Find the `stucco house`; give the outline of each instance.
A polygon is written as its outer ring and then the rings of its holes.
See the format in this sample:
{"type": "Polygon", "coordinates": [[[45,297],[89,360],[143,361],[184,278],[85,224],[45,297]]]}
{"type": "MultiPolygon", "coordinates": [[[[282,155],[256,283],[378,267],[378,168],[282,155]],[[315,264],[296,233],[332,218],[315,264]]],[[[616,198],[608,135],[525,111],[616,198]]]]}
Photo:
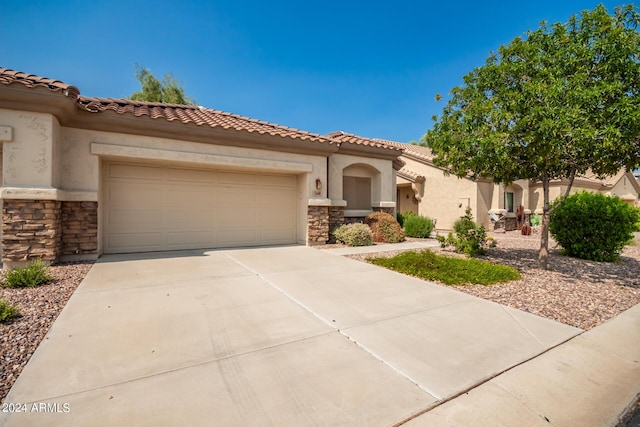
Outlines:
{"type": "MultiPolygon", "coordinates": [[[[542,213],[543,207],[543,191],[541,183],[528,180],[518,180],[507,186],[494,184],[491,180],[473,180],[445,174],[445,170],[434,165],[432,151],[426,147],[376,139],[378,141],[404,149],[400,158],[405,164],[397,173],[397,190],[398,212],[402,213],[410,211],[436,219],[437,229],[450,230],[457,219],[463,215],[467,207],[471,208],[471,212],[478,223],[490,228],[503,227],[508,230],[516,229],[516,208],[521,205],[525,208],[525,214],[542,213]],[[494,212],[501,220],[498,224],[492,221],[489,212],[494,212]]],[[[638,205],[640,197],[640,185],[631,172],[621,170],[617,175],[600,180],[592,172],[575,178],[570,194],[580,191],[590,191],[618,197],[633,205],[638,205]]],[[[568,183],[567,179],[550,182],[550,201],[566,193],[568,183]]]]}
{"type": "Polygon", "coordinates": [[[396,202],[395,172],[403,165],[397,160],[403,148],[372,140],[345,141],[198,106],[147,103],[120,99],[84,97],[77,87],[47,78],[0,67],[0,113],[2,233],[2,258],[5,268],[40,257],[48,261],[90,258],[97,258],[100,254],[280,244],[323,244],[329,239],[329,231],[349,218],[377,210],[394,213],[396,202]]]}

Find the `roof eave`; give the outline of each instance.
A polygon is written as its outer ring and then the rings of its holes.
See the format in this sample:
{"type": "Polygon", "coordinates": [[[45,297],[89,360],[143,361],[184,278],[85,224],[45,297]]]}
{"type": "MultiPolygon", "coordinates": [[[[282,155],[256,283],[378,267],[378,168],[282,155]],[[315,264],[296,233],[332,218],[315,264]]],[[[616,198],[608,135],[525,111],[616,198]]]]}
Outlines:
{"type": "Polygon", "coordinates": [[[192,123],[172,122],[162,118],[140,117],[129,114],[119,114],[114,111],[104,111],[95,113],[77,109],[76,113],[65,125],[71,127],[108,132],[116,132],[145,136],[182,140],[209,144],[213,143],[239,147],[278,151],[291,153],[327,156],[337,151],[338,145],[329,140],[323,141],[308,140],[233,129],[213,128],[207,125],[199,125],[192,123]]]}

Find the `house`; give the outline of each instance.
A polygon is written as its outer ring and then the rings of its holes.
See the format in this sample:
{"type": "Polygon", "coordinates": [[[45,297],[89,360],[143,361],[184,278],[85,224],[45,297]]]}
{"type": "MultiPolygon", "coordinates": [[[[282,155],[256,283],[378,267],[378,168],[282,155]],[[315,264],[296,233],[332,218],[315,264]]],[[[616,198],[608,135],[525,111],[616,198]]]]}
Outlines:
{"type": "Polygon", "coordinates": [[[376,140],[405,150],[400,158],[405,164],[397,173],[397,190],[398,212],[403,213],[410,211],[436,220],[436,229],[451,230],[455,221],[465,214],[466,209],[470,208],[474,219],[480,224],[489,225],[490,221],[489,211],[495,206],[499,206],[501,202],[500,187],[488,179],[475,181],[469,178],[459,178],[455,176],[446,174],[446,170],[434,165],[433,160],[434,156],[429,148],[422,146],[382,140],[376,140]]]}
{"type": "Polygon", "coordinates": [[[329,232],[349,218],[377,210],[393,213],[396,205],[395,173],[403,164],[397,160],[403,148],[375,141],[337,139],[198,106],[147,103],[120,99],[84,97],[75,86],[40,76],[0,68],[0,138],[2,161],[0,197],[3,211],[2,256],[4,268],[38,258],[49,261],[97,258],[100,254],[285,244],[323,244],[329,239],[329,232]]]}
{"type": "MultiPolygon", "coordinates": [[[[524,179],[515,181],[508,186],[495,184],[490,180],[481,180],[474,181],[468,178],[460,178],[446,174],[446,170],[435,166],[433,162],[434,156],[429,148],[422,146],[375,139],[377,141],[404,149],[400,158],[405,164],[397,171],[397,188],[398,212],[403,213],[410,211],[435,219],[437,229],[449,230],[453,228],[454,222],[462,216],[468,207],[478,223],[490,229],[501,227],[513,231],[516,227],[516,210],[519,205],[524,207],[525,216],[543,211],[543,191],[541,183],[524,179]],[[490,212],[496,214],[500,218],[505,218],[498,223],[492,222],[490,212]]],[[[575,178],[571,190],[572,194],[579,191],[590,191],[618,197],[633,205],[639,204],[640,196],[640,186],[632,173],[621,170],[617,175],[600,180],[591,172],[575,178]]],[[[550,182],[550,201],[565,194],[568,184],[567,179],[550,182]]]]}

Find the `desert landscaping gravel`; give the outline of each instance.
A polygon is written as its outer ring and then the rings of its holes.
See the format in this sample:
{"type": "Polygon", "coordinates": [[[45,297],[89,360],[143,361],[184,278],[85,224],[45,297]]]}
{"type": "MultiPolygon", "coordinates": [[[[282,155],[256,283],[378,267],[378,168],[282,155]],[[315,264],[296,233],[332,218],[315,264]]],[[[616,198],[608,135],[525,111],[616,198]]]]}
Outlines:
{"type": "MultiPolygon", "coordinates": [[[[537,260],[540,243],[539,235],[523,236],[514,231],[508,233],[488,233],[497,243],[496,248],[489,248],[486,255],[479,258],[492,262],[513,266],[521,272],[522,279],[501,284],[450,286],[460,291],[586,330],[595,327],[640,303],[640,237],[636,237],[633,245],[624,248],[620,261],[613,263],[595,262],[562,256],[552,239],[550,243],[549,271],[537,268],[537,260]]],[[[402,251],[387,251],[378,253],[351,255],[347,256],[364,262],[368,258],[393,256],[402,251]]],[[[451,251],[437,247],[429,249],[448,256],[461,256],[451,251]]]]}
{"type": "MultiPolygon", "coordinates": [[[[482,257],[492,262],[507,264],[518,268],[522,274],[522,280],[487,286],[477,285],[455,286],[457,290],[587,330],[599,325],[640,302],[640,237],[636,238],[634,245],[625,248],[620,261],[615,263],[591,262],[562,256],[557,248],[550,251],[550,271],[544,271],[537,268],[536,263],[540,240],[538,236],[522,236],[515,233],[490,234],[497,242],[497,247],[489,249],[487,255],[482,257]]],[[[4,400],[11,387],[70,297],[92,266],[92,262],[54,264],[49,270],[55,279],[51,284],[34,288],[11,289],[0,287],[0,297],[19,308],[21,316],[8,323],[0,324],[0,401],[4,400]]],[[[402,251],[388,251],[371,254],[346,256],[362,261],[369,257],[392,256],[402,251]]],[[[430,249],[453,256],[458,256],[450,251],[437,248],[430,249]]],[[[335,247],[341,245],[329,245],[325,248],[335,247]]]]}
{"type": "Polygon", "coordinates": [[[50,267],[50,272],[54,280],[50,284],[32,288],[8,288],[0,287],[0,296],[19,309],[19,317],[8,323],[0,324],[0,401],[4,399],[24,367],[77,287],[91,268],[94,262],[80,262],[76,263],[62,263],[50,267]]]}

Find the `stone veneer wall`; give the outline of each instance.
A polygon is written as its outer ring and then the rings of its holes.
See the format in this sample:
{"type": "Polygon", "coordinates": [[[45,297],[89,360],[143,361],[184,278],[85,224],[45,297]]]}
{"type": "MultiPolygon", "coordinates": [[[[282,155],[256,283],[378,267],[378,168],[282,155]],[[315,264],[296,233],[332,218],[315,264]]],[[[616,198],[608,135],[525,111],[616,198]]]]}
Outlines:
{"type": "Polygon", "coordinates": [[[25,200],[3,199],[2,256],[4,261],[13,262],[23,262],[38,259],[51,262],[56,260],[60,255],[62,246],[61,201],[41,200],[25,200]]]}
{"type": "Polygon", "coordinates": [[[309,245],[326,244],[329,239],[329,206],[308,206],[308,215],[307,244],[309,245]]]}
{"type": "Polygon", "coordinates": [[[330,206],[329,209],[329,242],[334,243],[336,238],[333,235],[333,231],[340,226],[345,224],[344,207],[340,206],[330,206]]]}
{"type": "Polygon", "coordinates": [[[72,255],[97,254],[98,248],[98,203],[86,201],[66,201],[62,203],[61,213],[62,233],[62,255],[72,255]]]}

